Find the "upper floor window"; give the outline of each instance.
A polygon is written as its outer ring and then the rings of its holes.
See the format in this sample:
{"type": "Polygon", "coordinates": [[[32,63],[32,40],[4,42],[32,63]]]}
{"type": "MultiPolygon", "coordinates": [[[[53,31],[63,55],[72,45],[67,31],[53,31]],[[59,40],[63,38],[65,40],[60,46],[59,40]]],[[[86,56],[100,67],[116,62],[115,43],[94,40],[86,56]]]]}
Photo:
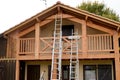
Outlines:
{"type": "Polygon", "coordinates": [[[63,25],[62,28],[62,36],[72,36],[72,31],[74,34],[74,25],[63,25]]]}

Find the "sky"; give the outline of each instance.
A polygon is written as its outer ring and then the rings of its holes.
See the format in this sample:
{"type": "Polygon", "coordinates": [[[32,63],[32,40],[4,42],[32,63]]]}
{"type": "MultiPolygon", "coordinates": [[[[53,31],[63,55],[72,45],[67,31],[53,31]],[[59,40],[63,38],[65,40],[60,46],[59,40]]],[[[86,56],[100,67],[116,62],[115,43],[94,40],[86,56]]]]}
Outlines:
{"type": "MultiPolygon", "coordinates": [[[[0,33],[2,33],[12,27],[13,27],[18,24],[31,17],[42,11],[47,8],[55,4],[56,4],[56,3],[58,0],[46,0],[47,2],[47,7],[45,4],[44,0],[0,0],[0,33]]],[[[120,15],[120,0],[59,0],[62,3],[66,5],[68,5],[72,7],[75,7],[80,4],[84,1],[90,1],[95,2],[93,1],[103,2],[105,3],[107,7],[109,7],[115,11],[116,13],[120,15]]]]}

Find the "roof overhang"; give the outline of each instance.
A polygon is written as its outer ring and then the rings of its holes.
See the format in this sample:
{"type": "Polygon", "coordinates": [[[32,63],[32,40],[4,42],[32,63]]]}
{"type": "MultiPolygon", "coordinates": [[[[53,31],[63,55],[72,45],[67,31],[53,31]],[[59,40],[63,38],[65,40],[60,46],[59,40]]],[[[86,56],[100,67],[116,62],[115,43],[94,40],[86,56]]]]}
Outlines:
{"type": "Polygon", "coordinates": [[[85,19],[86,20],[90,20],[94,22],[100,23],[102,25],[106,25],[116,30],[119,30],[120,26],[120,23],[109,19],[107,18],[102,17],[88,12],[86,11],[74,8],[67,5],[65,5],[59,2],[56,3],[56,4],[39,13],[32,17],[28,19],[13,27],[3,33],[5,35],[6,35],[16,30],[21,28],[22,27],[28,26],[27,27],[31,26],[40,21],[42,21],[48,17],[52,15],[57,14],[59,11],[60,10],[63,12],[61,13],[68,14],[78,17],[77,18],[85,19]]]}

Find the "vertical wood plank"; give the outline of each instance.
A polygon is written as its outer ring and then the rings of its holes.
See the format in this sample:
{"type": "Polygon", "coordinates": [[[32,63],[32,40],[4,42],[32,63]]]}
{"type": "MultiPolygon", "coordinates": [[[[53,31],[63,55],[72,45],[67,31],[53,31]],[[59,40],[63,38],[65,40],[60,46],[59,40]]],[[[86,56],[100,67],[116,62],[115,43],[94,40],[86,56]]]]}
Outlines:
{"type": "Polygon", "coordinates": [[[119,56],[119,52],[118,39],[118,33],[116,32],[114,32],[113,41],[114,39],[114,45],[115,57],[115,72],[116,76],[115,74],[116,80],[120,80],[120,75],[119,77],[120,71],[120,67],[119,56]]]}
{"type": "Polygon", "coordinates": [[[19,80],[19,73],[20,71],[19,72],[20,68],[19,70],[20,63],[19,65],[19,60],[16,60],[16,79],[14,80],[19,80]]]}
{"type": "Polygon", "coordinates": [[[39,54],[39,44],[40,32],[40,28],[39,23],[36,23],[35,26],[35,57],[37,58],[39,54]]]}
{"type": "Polygon", "coordinates": [[[82,49],[83,55],[87,55],[87,51],[88,47],[87,42],[87,28],[86,21],[83,21],[82,26],[82,49]]]}
{"type": "Polygon", "coordinates": [[[112,49],[112,45],[113,47],[112,42],[112,36],[110,36],[110,42],[109,40],[110,44],[110,49],[112,49]]]}

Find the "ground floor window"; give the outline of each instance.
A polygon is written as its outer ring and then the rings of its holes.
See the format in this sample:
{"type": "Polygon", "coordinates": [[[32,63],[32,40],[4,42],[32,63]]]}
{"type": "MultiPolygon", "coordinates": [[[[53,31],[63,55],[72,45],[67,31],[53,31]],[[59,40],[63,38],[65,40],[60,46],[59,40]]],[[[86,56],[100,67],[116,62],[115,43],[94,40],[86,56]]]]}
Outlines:
{"type": "Polygon", "coordinates": [[[112,69],[111,65],[86,65],[82,66],[84,67],[84,80],[112,80],[112,69]]]}

